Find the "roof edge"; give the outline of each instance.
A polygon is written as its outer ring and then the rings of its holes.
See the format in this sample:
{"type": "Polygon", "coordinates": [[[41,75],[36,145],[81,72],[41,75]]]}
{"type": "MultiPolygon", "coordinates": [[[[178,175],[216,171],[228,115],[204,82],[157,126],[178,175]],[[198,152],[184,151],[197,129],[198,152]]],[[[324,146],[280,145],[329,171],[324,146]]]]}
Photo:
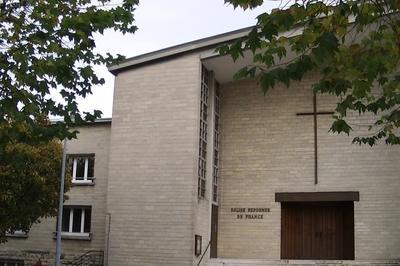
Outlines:
{"type": "Polygon", "coordinates": [[[115,65],[108,66],[108,71],[115,75],[116,75],[120,72],[136,65],[180,54],[211,46],[215,45],[246,36],[254,26],[248,26],[250,27],[243,28],[236,30],[200,39],[169,47],[151,52],[132,57],[127,59],[119,64],[115,65]]]}
{"type": "MultiPolygon", "coordinates": [[[[219,44],[237,39],[246,36],[256,25],[255,25],[219,34],[204,38],[199,39],[181,44],[169,47],[151,52],[128,58],[119,64],[113,65],[108,66],[108,70],[114,75],[116,75],[120,72],[133,67],[140,64],[146,63],[151,61],[163,59],[172,56],[219,44]]],[[[354,23],[355,19],[354,17],[350,17],[349,24],[354,23]]],[[[399,15],[400,12],[395,12],[388,15],[399,15]]],[[[299,25],[295,30],[297,31],[303,27],[299,25]]],[[[281,35],[287,35],[291,31],[287,31],[281,35]]]]}

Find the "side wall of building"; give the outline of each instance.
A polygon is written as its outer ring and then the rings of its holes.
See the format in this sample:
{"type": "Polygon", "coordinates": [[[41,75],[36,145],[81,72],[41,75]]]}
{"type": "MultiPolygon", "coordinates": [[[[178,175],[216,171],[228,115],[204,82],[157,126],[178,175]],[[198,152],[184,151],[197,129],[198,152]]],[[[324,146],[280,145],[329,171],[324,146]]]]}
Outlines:
{"type": "MultiPolygon", "coordinates": [[[[68,141],[67,148],[67,154],[86,154],[91,153],[95,154],[95,166],[94,170],[95,180],[95,186],[73,186],[67,194],[69,198],[63,205],[83,205],[92,207],[91,229],[92,237],[90,241],[78,240],[62,240],[62,254],[65,259],[70,259],[80,255],[90,250],[104,250],[106,202],[106,190],[108,174],[108,163],[110,128],[110,123],[106,124],[93,124],[78,129],[80,132],[77,139],[68,141]]],[[[31,265],[39,260],[50,265],[54,263],[55,244],[54,233],[56,230],[56,218],[41,219],[40,223],[33,225],[26,238],[9,238],[7,243],[0,244],[0,258],[17,259],[21,259],[25,260],[26,265],[31,265]]]]}
{"type": "MultiPolygon", "coordinates": [[[[266,97],[254,81],[243,81],[224,85],[222,92],[222,151],[221,159],[222,177],[219,225],[219,257],[226,258],[265,259],[280,259],[280,249],[281,213],[280,204],[274,201],[275,192],[353,191],[360,191],[360,201],[355,203],[355,260],[395,259],[400,257],[400,210],[397,206],[400,202],[400,163],[400,148],[383,144],[372,147],[353,145],[349,136],[328,133],[332,120],[329,116],[318,116],[318,129],[319,183],[314,186],[314,129],[312,116],[295,116],[300,112],[313,112],[312,93],[310,86],[314,77],[310,76],[300,83],[295,83],[288,89],[282,86],[268,92],[266,97]],[[253,207],[270,208],[270,212],[263,214],[263,219],[237,219],[236,213],[231,212],[231,208],[244,208],[253,207]]],[[[332,111],[334,107],[334,99],[326,96],[318,96],[318,111],[332,111]]],[[[361,118],[355,116],[351,121],[356,134],[361,133],[370,118],[361,118]]]]}
{"type": "Polygon", "coordinates": [[[200,63],[198,55],[189,54],[160,62],[142,66],[131,71],[122,72],[116,77],[115,86],[112,133],[111,131],[110,174],[108,184],[107,210],[111,215],[108,261],[109,265],[191,265],[193,260],[193,232],[194,202],[197,197],[197,180],[198,126],[200,90],[200,63]]]}

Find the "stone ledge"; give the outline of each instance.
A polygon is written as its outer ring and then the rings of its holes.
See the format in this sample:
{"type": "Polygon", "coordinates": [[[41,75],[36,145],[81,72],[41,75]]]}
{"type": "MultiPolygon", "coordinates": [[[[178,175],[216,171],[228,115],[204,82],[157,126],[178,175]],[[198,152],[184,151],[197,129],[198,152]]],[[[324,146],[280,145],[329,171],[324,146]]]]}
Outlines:
{"type": "MultiPolygon", "coordinates": [[[[92,233],[70,233],[62,232],[61,235],[61,239],[64,240],[77,240],[90,241],[92,237],[92,233]]],[[[53,239],[56,240],[57,236],[57,232],[53,232],[53,239]]]]}
{"type": "Polygon", "coordinates": [[[26,233],[15,232],[14,234],[6,234],[6,236],[7,238],[24,239],[28,238],[28,234],[26,233]]]}
{"type": "Polygon", "coordinates": [[[75,181],[71,181],[71,185],[72,187],[87,186],[94,186],[95,184],[95,178],[89,180],[75,181]]]}

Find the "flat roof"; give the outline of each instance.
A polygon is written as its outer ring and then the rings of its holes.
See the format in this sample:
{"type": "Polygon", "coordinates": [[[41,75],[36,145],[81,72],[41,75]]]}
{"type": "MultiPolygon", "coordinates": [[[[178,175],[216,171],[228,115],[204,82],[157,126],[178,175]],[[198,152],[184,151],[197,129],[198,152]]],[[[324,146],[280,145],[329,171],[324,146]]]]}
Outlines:
{"type": "Polygon", "coordinates": [[[146,63],[151,61],[163,59],[168,57],[180,54],[193,51],[199,49],[217,45],[226,42],[245,36],[249,33],[253,26],[248,27],[232,31],[204,38],[181,44],[151,52],[129,58],[120,63],[120,64],[108,66],[108,70],[113,74],[116,75],[120,72],[141,64],[146,63]]]}

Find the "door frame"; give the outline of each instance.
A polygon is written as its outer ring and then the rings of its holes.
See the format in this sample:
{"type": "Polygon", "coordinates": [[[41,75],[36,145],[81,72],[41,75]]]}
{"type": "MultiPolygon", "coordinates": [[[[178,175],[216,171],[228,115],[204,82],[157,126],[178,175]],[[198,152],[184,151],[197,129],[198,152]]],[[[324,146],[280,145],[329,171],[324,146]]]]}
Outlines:
{"type": "MultiPolygon", "coordinates": [[[[352,247],[352,254],[342,254],[350,260],[355,260],[355,222],[354,201],[359,201],[359,191],[345,191],[335,192],[329,191],[331,192],[279,192],[275,193],[275,202],[286,203],[305,202],[303,203],[320,202],[352,202],[352,213],[351,222],[353,226],[351,232],[352,236],[352,240],[350,244],[352,247]]],[[[282,225],[283,221],[282,210],[282,205],[281,207],[281,234],[280,241],[281,239],[280,250],[280,256],[282,260],[283,246],[283,242],[282,225]]],[[[346,228],[343,228],[344,231],[343,234],[346,234],[346,228]]],[[[346,252],[345,247],[343,247],[344,252],[346,252]]]]}

